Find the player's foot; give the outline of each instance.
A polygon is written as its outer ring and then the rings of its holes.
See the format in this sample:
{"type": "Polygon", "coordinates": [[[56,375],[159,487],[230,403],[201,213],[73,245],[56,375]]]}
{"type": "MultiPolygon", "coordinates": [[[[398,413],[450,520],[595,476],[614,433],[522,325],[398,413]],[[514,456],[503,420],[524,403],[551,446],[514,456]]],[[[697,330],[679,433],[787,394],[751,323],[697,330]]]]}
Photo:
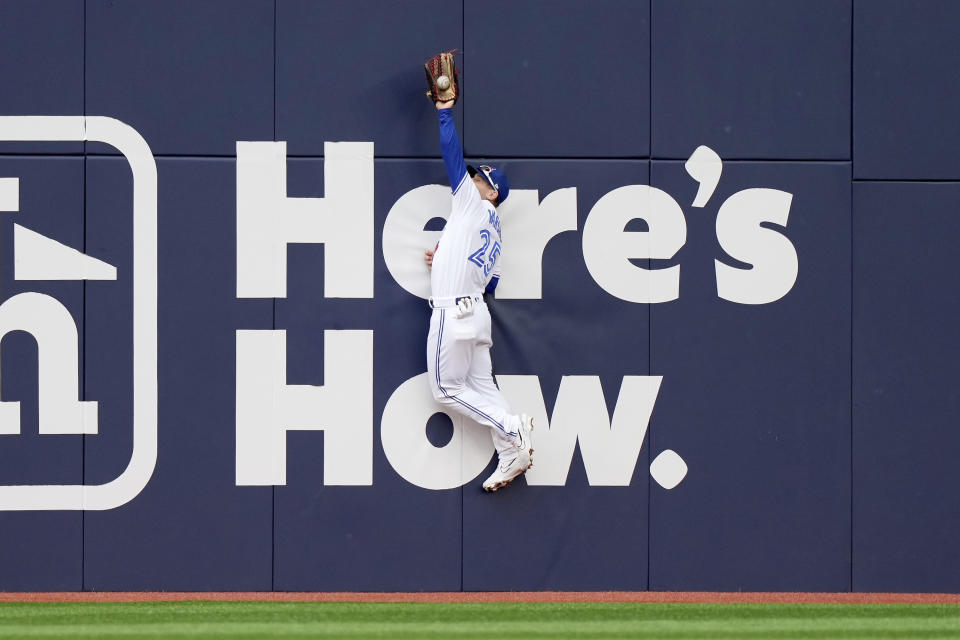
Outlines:
{"type": "Polygon", "coordinates": [[[533,427],[532,418],[523,413],[521,417],[521,424],[515,442],[515,449],[507,452],[500,456],[500,461],[494,473],[484,481],[483,486],[484,491],[493,492],[508,485],[515,479],[532,467],[533,460],[532,456],[533,450],[531,434],[533,427]]]}
{"type": "Polygon", "coordinates": [[[485,492],[494,492],[508,485],[515,479],[527,471],[532,465],[532,460],[529,454],[525,451],[518,450],[509,453],[509,457],[500,459],[500,462],[496,470],[484,482],[482,486],[485,492]]]}

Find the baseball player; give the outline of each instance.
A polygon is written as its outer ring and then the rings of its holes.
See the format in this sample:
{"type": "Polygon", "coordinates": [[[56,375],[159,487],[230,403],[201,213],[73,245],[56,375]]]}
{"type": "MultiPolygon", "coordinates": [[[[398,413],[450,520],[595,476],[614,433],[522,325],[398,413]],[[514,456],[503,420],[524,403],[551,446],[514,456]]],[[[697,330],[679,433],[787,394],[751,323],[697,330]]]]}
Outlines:
{"type": "Polygon", "coordinates": [[[512,413],[493,379],[491,357],[491,318],[482,294],[492,292],[499,280],[502,247],[501,226],[497,208],[508,196],[509,186],[505,173],[493,167],[483,166],[476,168],[465,165],[451,110],[454,100],[434,103],[438,111],[442,153],[453,193],[452,211],[436,248],[425,252],[425,261],[431,269],[432,312],[427,343],[427,366],[432,392],[438,403],[490,428],[499,459],[498,467],[482,486],[485,491],[495,491],[509,484],[532,466],[532,417],[512,413]]]}

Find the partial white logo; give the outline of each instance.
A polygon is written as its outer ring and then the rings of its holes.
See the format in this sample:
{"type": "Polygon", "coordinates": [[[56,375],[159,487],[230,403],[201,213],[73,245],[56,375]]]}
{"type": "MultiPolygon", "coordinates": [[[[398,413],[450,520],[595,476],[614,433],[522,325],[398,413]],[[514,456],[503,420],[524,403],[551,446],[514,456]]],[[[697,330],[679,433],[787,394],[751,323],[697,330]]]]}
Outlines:
{"type": "MultiPolygon", "coordinates": [[[[157,172],[154,158],[145,140],[130,126],[112,118],[91,116],[0,116],[0,141],[96,141],[115,146],[129,162],[133,177],[133,345],[133,450],[127,468],[116,478],[102,485],[0,485],[0,510],[107,510],[126,504],[142,491],[155,469],[157,450],[157,172]]],[[[0,306],[0,338],[15,330],[29,332],[37,341],[39,380],[39,434],[98,434],[98,402],[78,400],[78,329],[67,308],[53,297],[33,291],[12,296],[0,306]]],[[[116,267],[15,223],[14,228],[14,277],[18,280],[117,280],[116,267]]],[[[0,211],[15,213],[19,211],[19,178],[0,178],[0,211]]],[[[20,434],[20,402],[0,402],[0,434],[20,434]]]]}

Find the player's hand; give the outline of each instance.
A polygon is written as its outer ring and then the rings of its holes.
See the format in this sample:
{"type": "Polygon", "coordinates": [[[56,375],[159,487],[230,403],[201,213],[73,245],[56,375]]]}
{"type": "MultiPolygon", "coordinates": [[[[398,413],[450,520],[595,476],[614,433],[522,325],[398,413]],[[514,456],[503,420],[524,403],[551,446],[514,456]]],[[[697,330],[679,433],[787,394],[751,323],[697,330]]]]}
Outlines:
{"type": "Polygon", "coordinates": [[[439,101],[435,102],[435,107],[439,110],[449,109],[452,108],[455,102],[453,99],[448,101],[439,101]]]}
{"type": "Polygon", "coordinates": [[[434,250],[427,249],[425,252],[425,258],[424,256],[425,263],[428,269],[432,269],[432,265],[434,253],[434,250]]]}

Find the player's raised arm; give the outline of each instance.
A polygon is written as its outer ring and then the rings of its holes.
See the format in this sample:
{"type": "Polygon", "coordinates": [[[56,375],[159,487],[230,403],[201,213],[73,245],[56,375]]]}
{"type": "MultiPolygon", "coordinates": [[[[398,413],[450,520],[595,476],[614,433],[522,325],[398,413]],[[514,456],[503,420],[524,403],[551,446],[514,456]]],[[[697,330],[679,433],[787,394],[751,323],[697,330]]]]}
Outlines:
{"type": "Polygon", "coordinates": [[[467,176],[467,171],[463,158],[463,151],[456,130],[451,109],[459,96],[458,74],[452,51],[438,54],[424,64],[428,87],[427,96],[435,105],[438,111],[442,153],[452,190],[455,194],[467,176]]]}
{"type": "Polygon", "coordinates": [[[466,166],[463,157],[463,150],[457,134],[452,111],[453,101],[437,102],[436,106],[438,110],[442,156],[447,170],[451,188],[454,193],[458,190],[467,176],[466,166]]]}

